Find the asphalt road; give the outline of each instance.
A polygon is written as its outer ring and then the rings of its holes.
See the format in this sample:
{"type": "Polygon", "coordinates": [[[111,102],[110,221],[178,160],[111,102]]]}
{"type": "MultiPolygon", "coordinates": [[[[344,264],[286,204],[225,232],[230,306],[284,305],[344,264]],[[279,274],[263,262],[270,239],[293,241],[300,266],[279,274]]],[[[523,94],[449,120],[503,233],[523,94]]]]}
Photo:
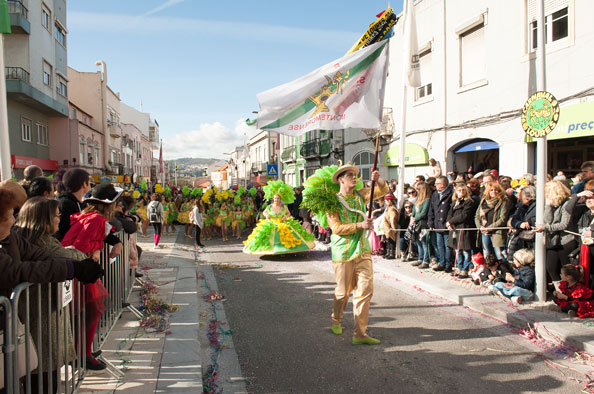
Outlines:
{"type": "MultiPolygon", "coordinates": [[[[556,360],[554,351],[543,352],[543,343],[533,343],[517,334],[514,330],[498,321],[403,283],[395,278],[376,273],[369,326],[369,333],[383,342],[377,346],[353,346],[351,342],[353,325],[351,303],[347,307],[343,322],[343,335],[337,336],[330,332],[330,318],[334,285],[329,252],[312,251],[295,255],[262,258],[243,254],[238,241],[223,244],[218,241],[210,241],[200,259],[203,264],[211,264],[219,290],[227,299],[222,304],[232,336],[235,350],[247,390],[256,393],[533,393],[580,393],[583,386],[569,377],[584,378],[561,367],[556,368],[544,362],[543,357],[572,368],[581,368],[573,362],[556,360]]],[[[219,380],[225,380],[225,370],[219,370],[219,380]]]]}

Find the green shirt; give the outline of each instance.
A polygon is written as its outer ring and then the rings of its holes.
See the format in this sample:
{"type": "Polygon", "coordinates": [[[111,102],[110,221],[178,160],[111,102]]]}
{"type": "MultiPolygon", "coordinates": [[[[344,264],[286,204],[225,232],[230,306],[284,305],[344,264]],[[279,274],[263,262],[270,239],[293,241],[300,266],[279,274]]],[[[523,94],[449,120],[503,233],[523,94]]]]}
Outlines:
{"type": "MultiPolygon", "coordinates": [[[[348,261],[353,259],[366,252],[370,252],[371,250],[368,239],[365,236],[365,229],[358,229],[355,233],[346,235],[338,235],[334,233],[331,236],[331,241],[332,261],[348,261]]],[[[355,192],[353,196],[342,196],[350,208],[356,210],[366,213],[365,201],[359,193],[355,192]]],[[[363,221],[364,217],[358,213],[349,211],[343,206],[341,211],[338,212],[342,224],[350,224],[363,221]]]]}

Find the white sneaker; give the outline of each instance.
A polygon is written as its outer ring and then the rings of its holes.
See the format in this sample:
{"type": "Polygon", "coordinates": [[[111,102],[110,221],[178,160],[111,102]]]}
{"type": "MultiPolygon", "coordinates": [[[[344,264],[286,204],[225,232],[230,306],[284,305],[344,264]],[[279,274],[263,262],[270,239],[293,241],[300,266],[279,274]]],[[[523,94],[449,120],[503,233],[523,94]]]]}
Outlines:
{"type": "Polygon", "coordinates": [[[154,245],[153,248],[154,250],[159,249],[159,246],[158,245],[154,245]]]}

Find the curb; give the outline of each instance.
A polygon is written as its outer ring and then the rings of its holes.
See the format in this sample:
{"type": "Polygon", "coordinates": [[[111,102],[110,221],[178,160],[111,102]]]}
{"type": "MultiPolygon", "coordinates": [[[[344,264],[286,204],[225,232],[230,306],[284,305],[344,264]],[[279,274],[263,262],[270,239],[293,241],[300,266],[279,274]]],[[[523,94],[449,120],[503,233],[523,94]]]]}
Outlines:
{"type": "Polygon", "coordinates": [[[470,282],[447,280],[450,274],[436,274],[418,269],[398,260],[389,261],[384,259],[374,260],[374,270],[381,273],[393,275],[397,279],[405,283],[446,299],[452,302],[469,308],[516,327],[525,328],[532,325],[542,337],[562,345],[565,344],[586,352],[594,354],[594,329],[583,324],[585,319],[570,318],[563,313],[547,310],[533,309],[539,305],[533,302],[526,305],[514,305],[510,302],[487,293],[485,288],[476,286],[470,282]],[[473,287],[465,287],[460,284],[469,284],[473,287]],[[433,279],[430,283],[426,277],[433,279]]]}

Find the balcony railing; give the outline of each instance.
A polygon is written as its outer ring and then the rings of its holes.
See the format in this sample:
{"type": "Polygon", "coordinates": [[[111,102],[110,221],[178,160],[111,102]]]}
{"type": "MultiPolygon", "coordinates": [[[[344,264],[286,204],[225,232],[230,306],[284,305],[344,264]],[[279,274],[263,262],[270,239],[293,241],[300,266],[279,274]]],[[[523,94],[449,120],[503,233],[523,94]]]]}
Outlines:
{"type": "Polygon", "coordinates": [[[319,141],[319,152],[321,156],[326,156],[330,154],[332,150],[332,140],[330,139],[324,139],[319,141]]]}
{"type": "Polygon", "coordinates": [[[8,80],[17,80],[30,84],[30,73],[24,69],[20,67],[5,67],[5,78],[8,80]]]}
{"type": "Polygon", "coordinates": [[[318,157],[320,153],[319,148],[319,139],[315,139],[308,141],[304,142],[301,146],[301,155],[305,158],[311,158],[318,157]]]}
{"type": "Polygon", "coordinates": [[[265,172],[267,169],[267,163],[265,162],[255,162],[257,163],[252,163],[252,172],[256,173],[257,172],[265,172]]]}
{"type": "Polygon", "coordinates": [[[288,162],[295,161],[296,157],[295,152],[296,154],[296,149],[295,144],[284,149],[281,155],[281,160],[284,162],[288,162]]]}
{"type": "Polygon", "coordinates": [[[9,14],[18,14],[22,16],[24,18],[28,20],[28,10],[20,0],[8,0],[8,10],[9,14]]]}

